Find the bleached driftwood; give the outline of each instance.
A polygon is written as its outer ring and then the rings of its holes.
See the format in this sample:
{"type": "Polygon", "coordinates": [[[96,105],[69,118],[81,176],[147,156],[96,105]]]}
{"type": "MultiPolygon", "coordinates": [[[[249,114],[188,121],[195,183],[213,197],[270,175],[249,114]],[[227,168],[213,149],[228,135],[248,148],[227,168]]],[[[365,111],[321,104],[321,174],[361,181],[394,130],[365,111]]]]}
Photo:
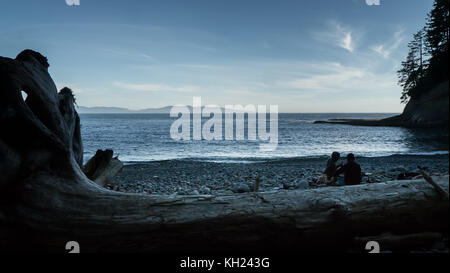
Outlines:
{"type": "Polygon", "coordinates": [[[429,175],[425,173],[423,169],[419,168],[420,171],[425,181],[435,188],[435,189],[439,194],[447,199],[449,199],[449,193],[446,191],[433,180],[429,175]]]}
{"type": "Polygon", "coordinates": [[[83,171],[88,178],[93,181],[100,186],[104,186],[112,180],[114,176],[118,174],[123,167],[123,163],[116,157],[113,158],[113,150],[97,150],[96,154],[83,166],[83,171]]]}
{"type": "Polygon", "coordinates": [[[388,251],[397,250],[419,250],[423,248],[432,248],[435,244],[443,239],[443,235],[441,233],[433,232],[421,232],[423,233],[418,233],[399,235],[394,234],[390,233],[384,233],[380,235],[376,236],[359,237],[355,238],[355,245],[361,248],[366,245],[370,241],[374,241],[378,243],[383,250],[390,250],[388,251]]]}
{"type": "MultiPolygon", "coordinates": [[[[82,170],[82,144],[79,135],[79,119],[73,105],[73,96],[67,90],[59,94],[47,70],[48,64],[45,58],[37,52],[23,51],[16,59],[0,58],[0,171],[4,172],[0,185],[0,246],[2,250],[33,251],[64,251],[66,241],[78,241],[83,252],[96,251],[147,251],[158,252],[207,251],[214,252],[231,251],[235,253],[242,251],[257,253],[261,251],[342,251],[349,248],[354,238],[380,234],[387,231],[397,234],[427,231],[448,232],[448,201],[444,202],[434,189],[422,180],[409,180],[354,186],[218,196],[160,196],[122,193],[108,190],[88,179],[82,170]],[[29,93],[25,103],[21,96],[21,89],[29,93]]],[[[434,177],[434,181],[448,191],[449,176],[434,177]]]]}

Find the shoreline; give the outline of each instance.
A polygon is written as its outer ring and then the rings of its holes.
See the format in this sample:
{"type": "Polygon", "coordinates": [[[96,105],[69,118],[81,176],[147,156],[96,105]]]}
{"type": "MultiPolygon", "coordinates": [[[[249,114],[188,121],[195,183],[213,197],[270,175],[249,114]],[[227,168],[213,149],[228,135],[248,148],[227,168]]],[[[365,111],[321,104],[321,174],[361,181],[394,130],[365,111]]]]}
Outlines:
{"type": "MultiPolygon", "coordinates": [[[[161,159],[149,160],[144,160],[140,161],[134,160],[127,161],[121,160],[123,164],[127,166],[134,165],[154,163],[158,162],[179,161],[193,161],[197,162],[220,163],[227,163],[234,164],[232,163],[245,164],[254,164],[267,162],[288,161],[314,160],[319,159],[328,159],[330,155],[312,155],[308,156],[286,157],[225,157],[221,156],[213,157],[215,156],[207,157],[196,157],[174,158],[161,159]]],[[[367,156],[357,156],[356,158],[366,159],[387,158],[393,157],[426,156],[433,156],[450,155],[450,151],[446,151],[442,151],[424,152],[402,153],[398,153],[385,155],[367,156]]],[[[341,154],[341,160],[345,158],[342,157],[346,155],[346,153],[341,153],[341,154]]]]}
{"type": "MultiPolygon", "coordinates": [[[[123,192],[170,195],[170,194],[187,195],[210,194],[235,194],[253,191],[253,185],[256,178],[260,179],[260,192],[271,191],[315,188],[324,186],[314,184],[325,168],[327,156],[318,157],[301,157],[281,159],[266,159],[251,163],[221,162],[214,162],[191,159],[183,159],[156,161],[138,162],[131,164],[126,164],[121,171],[107,187],[123,192]]],[[[357,157],[356,161],[360,164],[363,172],[367,174],[363,179],[363,183],[374,183],[392,180],[396,180],[401,173],[417,173],[417,166],[426,167],[429,174],[436,175],[448,175],[449,159],[449,153],[432,155],[396,155],[376,157],[357,157]]],[[[342,158],[340,162],[346,161],[342,158]]]]}

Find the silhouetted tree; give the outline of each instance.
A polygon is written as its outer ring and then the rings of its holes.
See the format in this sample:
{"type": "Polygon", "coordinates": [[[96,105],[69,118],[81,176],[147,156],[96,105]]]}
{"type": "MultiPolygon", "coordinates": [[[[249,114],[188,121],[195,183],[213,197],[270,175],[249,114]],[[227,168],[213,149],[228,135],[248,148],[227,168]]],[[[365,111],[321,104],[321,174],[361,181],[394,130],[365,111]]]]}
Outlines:
{"type": "Polygon", "coordinates": [[[432,11],[428,15],[426,26],[423,30],[418,31],[413,37],[412,41],[408,43],[409,50],[405,61],[402,62],[402,67],[398,72],[399,80],[399,84],[403,89],[401,99],[402,103],[408,102],[410,98],[418,97],[438,83],[448,79],[448,53],[449,31],[449,0],[435,0],[432,11]]]}
{"type": "Polygon", "coordinates": [[[401,99],[402,103],[407,103],[410,97],[414,97],[416,94],[414,93],[422,84],[425,72],[426,64],[424,57],[424,31],[420,30],[413,36],[413,40],[410,42],[408,44],[409,51],[407,56],[406,61],[402,62],[402,68],[398,71],[399,77],[399,83],[403,88],[401,99]]]}
{"type": "Polygon", "coordinates": [[[449,0],[436,0],[431,11],[428,16],[426,27],[426,34],[425,34],[427,50],[430,55],[429,77],[431,81],[436,82],[448,79],[448,57],[449,35],[450,28],[449,27],[449,0]]]}

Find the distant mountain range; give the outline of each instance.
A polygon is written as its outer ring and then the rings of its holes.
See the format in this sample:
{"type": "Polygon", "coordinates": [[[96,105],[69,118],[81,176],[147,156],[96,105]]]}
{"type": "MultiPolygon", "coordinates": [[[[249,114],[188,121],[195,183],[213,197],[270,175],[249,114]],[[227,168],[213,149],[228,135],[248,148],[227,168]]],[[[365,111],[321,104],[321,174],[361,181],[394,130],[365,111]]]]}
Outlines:
{"type": "Polygon", "coordinates": [[[154,113],[169,114],[172,107],[173,106],[168,106],[160,108],[150,108],[139,110],[131,110],[126,108],[114,107],[93,107],[77,106],[76,109],[78,113],[83,114],[98,114],[102,113],[109,114],[116,114],[120,113],[124,114],[129,113],[131,114],[136,113],[140,113],[144,114],[149,113],[154,113]]]}
{"type": "MultiPolygon", "coordinates": [[[[131,110],[126,108],[116,107],[94,107],[76,106],[76,109],[79,114],[169,114],[171,109],[174,106],[168,106],[160,108],[149,108],[138,110],[131,110]]],[[[191,112],[192,112],[192,106],[187,106],[191,112]]],[[[222,107],[219,108],[224,112],[226,110],[222,107]]],[[[237,113],[241,111],[236,110],[237,113]]],[[[202,106],[202,110],[203,108],[206,106],[202,106]]]]}

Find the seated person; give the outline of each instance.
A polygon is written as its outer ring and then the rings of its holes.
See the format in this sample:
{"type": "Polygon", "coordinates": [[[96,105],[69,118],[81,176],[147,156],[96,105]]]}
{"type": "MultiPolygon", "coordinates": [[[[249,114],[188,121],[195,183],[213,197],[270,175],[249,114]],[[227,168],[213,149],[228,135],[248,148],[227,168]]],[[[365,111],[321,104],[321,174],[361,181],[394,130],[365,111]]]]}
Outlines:
{"type": "Polygon", "coordinates": [[[340,154],[337,152],[333,152],[330,159],[328,159],[326,168],[323,175],[320,177],[318,183],[329,184],[335,184],[337,180],[337,173],[336,175],[337,168],[336,164],[340,157],[340,154]]]}
{"type": "Polygon", "coordinates": [[[337,176],[342,173],[344,174],[344,185],[356,185],[361,183],[362,179],[361,170],[360,165],[355,162],[355,158],[354,154],[351,153],[347,155],[347,163],[338,169],[336,171],[336,176],[337,176]]]}

